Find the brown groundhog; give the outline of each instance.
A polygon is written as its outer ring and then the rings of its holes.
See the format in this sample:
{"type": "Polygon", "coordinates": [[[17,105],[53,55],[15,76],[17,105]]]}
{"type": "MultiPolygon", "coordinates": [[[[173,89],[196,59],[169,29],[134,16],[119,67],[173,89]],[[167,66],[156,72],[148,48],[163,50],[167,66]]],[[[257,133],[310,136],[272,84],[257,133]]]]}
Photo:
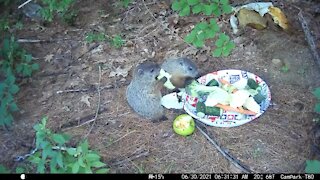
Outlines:
{"type": "Polygon", "coordinates": [[[165,77],[159,80],[156,79],[160,72],[160,67],[157,63],[145,62],[136,67],[133,73],[133,78],[126,91],[126,96],[128,103],[133,110],[141,116],[151,120],[153,122],[161,121],[168,119],[164,115],[164,109],[161,103],[161,97],[162,99],[161,90],[164,83],[167,79],[165,77]]]}
{"type": "Polygon", "coordinates": [[[170,79],[171,83],[176,87],[174,88],[183,88],[187,85],[189,81],[196,78],[199,76],[199,72],[197,67],[196,64],[189,59],[185,57],[182,57],[178,58],[170,58],[165,60],[161,66],[161,68],[172,76],[170,79]]]}

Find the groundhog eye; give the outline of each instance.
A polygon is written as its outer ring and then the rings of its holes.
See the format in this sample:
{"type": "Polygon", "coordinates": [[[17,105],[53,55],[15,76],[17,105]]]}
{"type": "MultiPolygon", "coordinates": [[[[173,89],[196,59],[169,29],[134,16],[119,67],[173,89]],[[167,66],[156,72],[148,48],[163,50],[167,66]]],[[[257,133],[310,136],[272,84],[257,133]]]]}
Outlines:
{"type": "Polygon", "coordinates": [[[191,71],[194,69],[191,67],[187,68],[191,71]]]}
{"type": "Polygon", "coordinates": [[[153,70],[152,68],[150,72],[153,73],[154,72],[154,68],[153,70]]]}

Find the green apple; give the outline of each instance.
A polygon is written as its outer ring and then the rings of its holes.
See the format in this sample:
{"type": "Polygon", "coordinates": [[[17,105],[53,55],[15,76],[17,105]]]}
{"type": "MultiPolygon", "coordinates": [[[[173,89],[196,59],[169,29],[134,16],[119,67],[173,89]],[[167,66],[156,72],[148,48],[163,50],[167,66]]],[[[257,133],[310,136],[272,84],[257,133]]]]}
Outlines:
{"type": "Polygon", "coordinates": [[[182,114],[175,118],[175,120],[173,122],[173,126],[174,132],[175,132],[180,135],[185,136],[191,135],[195,130],[195,124],[194,120],[190,115],[186,114],[182,114]]]}

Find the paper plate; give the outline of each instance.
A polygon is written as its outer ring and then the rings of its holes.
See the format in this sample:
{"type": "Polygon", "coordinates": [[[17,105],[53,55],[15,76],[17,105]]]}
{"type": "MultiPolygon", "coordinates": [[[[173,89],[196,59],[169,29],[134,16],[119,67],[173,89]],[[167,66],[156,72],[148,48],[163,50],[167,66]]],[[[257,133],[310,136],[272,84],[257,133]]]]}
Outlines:
{"type": "Polygon", "coordinates": [[[246,86],[248,78],[254,79],[258,84],[261,88],[261,94],[267,98],[259,104],[261,108],[259,113],[255,115],[246,115],[235,112],[226,111],[222,111],[220,116],[214,116],[206,115],[203,117],[198,117],[197,114],[196,106],[198,99],[190,96],[186,94],[182,97],[184,102],[184,109],[188,114],[202,122],[206,124],[211,126],[222,127],[234,127],[242,125],[251,121],[257,118],[263,114],[266,110],[270,104],[271,99],[271,95],[270,90],[267,84],[258,76],[249,72],[240,70],[236,70],[230,69],[232,70],[223,70],[210,73],[197,79],[199,83],[203,84],[205,85],[213,79],[219,80],[217,78],[222,78],[227,81],[238,89],[242,89],[246,86]]]}

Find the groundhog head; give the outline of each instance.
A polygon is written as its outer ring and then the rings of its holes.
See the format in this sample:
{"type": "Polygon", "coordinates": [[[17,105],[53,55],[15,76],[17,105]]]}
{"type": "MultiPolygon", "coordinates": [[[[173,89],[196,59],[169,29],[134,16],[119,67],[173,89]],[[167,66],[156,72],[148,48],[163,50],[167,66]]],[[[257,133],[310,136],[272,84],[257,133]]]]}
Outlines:
{"type": "Polygon", "coordinates": [[[134,75],[134,77],[141,80],[143,82],[151,82],[155,81],[157,76],[159,75],[161,67],[160,69],[160,66],[158,64],[150,62],[145,62],[137,66],[134,75]]]}

